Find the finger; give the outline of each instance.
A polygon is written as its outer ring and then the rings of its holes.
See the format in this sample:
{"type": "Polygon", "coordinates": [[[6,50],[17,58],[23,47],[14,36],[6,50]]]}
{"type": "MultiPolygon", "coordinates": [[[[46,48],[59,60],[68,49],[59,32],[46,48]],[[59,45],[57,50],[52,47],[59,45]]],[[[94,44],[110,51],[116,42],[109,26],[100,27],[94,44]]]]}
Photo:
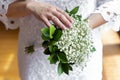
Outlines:
{"type": "Polygon", "coordinates": [[[64,15],[65,15],[67,19],[71,22],[73,22],[72,18],[64,11],[59,8],[57,8],[57,12],[58,11],[64,15]]]}
{"type": "Polygon", "coordinates": [[[50,27],[51,25],[49,21],[46,17],[42,17],[43,22],[48,26],[46,27],[50,27]]]}
{"type": "Polygon", "coordinates": [[[71,28],[71,22],[62,14],[56,11],[52,14],[55,15],[67,28],[71,28]]]}
{"type": "Polygon", "coordinates": [[[48,19],[52,20],[52,22],[60,28],[62,29],[66,29],[65,25],[56,17],[57,16],[52,15],[48,17],[50,18],[48,19]]]}

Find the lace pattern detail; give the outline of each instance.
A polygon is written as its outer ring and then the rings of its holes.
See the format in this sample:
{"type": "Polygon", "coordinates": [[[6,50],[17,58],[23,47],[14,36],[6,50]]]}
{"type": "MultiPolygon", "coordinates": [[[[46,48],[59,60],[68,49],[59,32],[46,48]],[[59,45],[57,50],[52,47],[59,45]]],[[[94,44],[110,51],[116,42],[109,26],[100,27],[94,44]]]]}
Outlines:
{"type": "Polygon", "coordinates": [[[16,0],[0,0],[0,13],[1,15],[5,15],[7,12],[8,7],[10,3],[14,2],[16,0]]]}
{"type": "MultiPolygon", "coordinates": [[[[60,76],[58,76],[57,71],[57,66],[53,65],[49,65],[51,64],[47,61],[48,56],[45,56],[44,54],[40,54],[40,52],[42,53],[43,49],[38,49],[40,50],[35,51],[33,55],[23,55],[28,59],[33,62],[25,61],[27,66],[26,65],[27,69],[25,69],[24,74],[22,71],[22,80],[78,80],[81,76],[81,79],[83,75],[80,75],[81,72],[79,68],[78,67],[74,68],[74,71],[70,73],[70,74],[69,76],[65,74],[64,74],[60,76]],[[36,66],[37,65],[39,66],[36,66]]],[[[84,80],[86,79],[82,79],[80,80],[84,80]]]]}
{"type": "Polygon", "coordinates": [[[9,4],[12,4],[10,3],[17,1],[15,0],[0,0],[0,21],[2,21],[5,25],[6,28],[9,29],[7,28],[16,29],[18,26],[18,21],[17,23],[16,19],[9,19],[6,15],[8,8],[9,4]]]}
{"type": "Polygon", "coordinates": [[[108,23],[104,25],[107,27],[102,26],[104,27],[103,28],[106,30],[107,29],[111,29],[111,28],[116,31],[120,30],[120,8],[118,7],[120,7],[119,3],[120,5],[120,0],[112,0],[114,1],[110,1],[105,3],[99,7],[98,8],[95,12],[96,13],[101,13],[101,14],[106,21],[108,21],[108,23]]]}

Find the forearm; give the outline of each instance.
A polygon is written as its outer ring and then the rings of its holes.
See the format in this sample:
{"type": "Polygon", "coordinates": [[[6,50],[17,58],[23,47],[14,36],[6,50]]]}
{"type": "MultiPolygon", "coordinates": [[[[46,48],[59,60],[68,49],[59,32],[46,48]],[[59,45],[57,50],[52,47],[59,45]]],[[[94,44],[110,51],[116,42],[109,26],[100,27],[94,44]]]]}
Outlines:
{"type": "Polygon", "coordinates": [[[12,17],[12,18],[25,16],[30,14],[30,13],[27,9],[26,7],[28,2],[26,1],[17,1],[9,5],[9,6],[7,14],[8,17],[12,17]]]}
{"type": "Polygon", "coordinates": [[[102,16],[101,14],[97,13],[93,13],[93,15],[92,13],[88,19],[89,19],[89,24],[92,29],[93,29],[100,26],[101,25],[105,23],[106,23],[106,22],[102,16]]]}

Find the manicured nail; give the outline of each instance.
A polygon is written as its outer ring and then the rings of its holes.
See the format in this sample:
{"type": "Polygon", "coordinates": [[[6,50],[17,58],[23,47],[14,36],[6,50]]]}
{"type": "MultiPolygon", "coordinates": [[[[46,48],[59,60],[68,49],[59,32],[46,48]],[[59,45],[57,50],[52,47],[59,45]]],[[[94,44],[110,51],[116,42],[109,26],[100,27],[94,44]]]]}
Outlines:
{"type": "Polygon", "coordinates": [[[72,27],[72,23],[70,23],[69,26],[70,29],[72,27]]]}

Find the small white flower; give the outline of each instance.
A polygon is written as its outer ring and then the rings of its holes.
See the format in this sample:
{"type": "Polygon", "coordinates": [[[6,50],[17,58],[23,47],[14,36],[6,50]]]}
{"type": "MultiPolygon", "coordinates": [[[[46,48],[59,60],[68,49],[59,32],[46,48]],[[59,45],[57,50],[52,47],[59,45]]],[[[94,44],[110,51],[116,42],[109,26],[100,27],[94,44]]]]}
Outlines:
{"type": "Polygon", "coordinates": [[[91,48],[93,44],[91,43],[93,43],[92,40],[91,30],[89,26],[88,25],[87,21],[81,20],[83,21],[80,21],[76,19],[75,19],[73,24],[72,27],[73,25],[72,29],[65,29],[63,32],[63,34],[60,39],[56,44],[60,50],[61,51],[65,52],[65,53],[67,56],[68,61],[71,63],[75,63],[83,66],[86,65],[86,61],[87,61],[89,57],[92,52],[91,53],[91,48]]]}

